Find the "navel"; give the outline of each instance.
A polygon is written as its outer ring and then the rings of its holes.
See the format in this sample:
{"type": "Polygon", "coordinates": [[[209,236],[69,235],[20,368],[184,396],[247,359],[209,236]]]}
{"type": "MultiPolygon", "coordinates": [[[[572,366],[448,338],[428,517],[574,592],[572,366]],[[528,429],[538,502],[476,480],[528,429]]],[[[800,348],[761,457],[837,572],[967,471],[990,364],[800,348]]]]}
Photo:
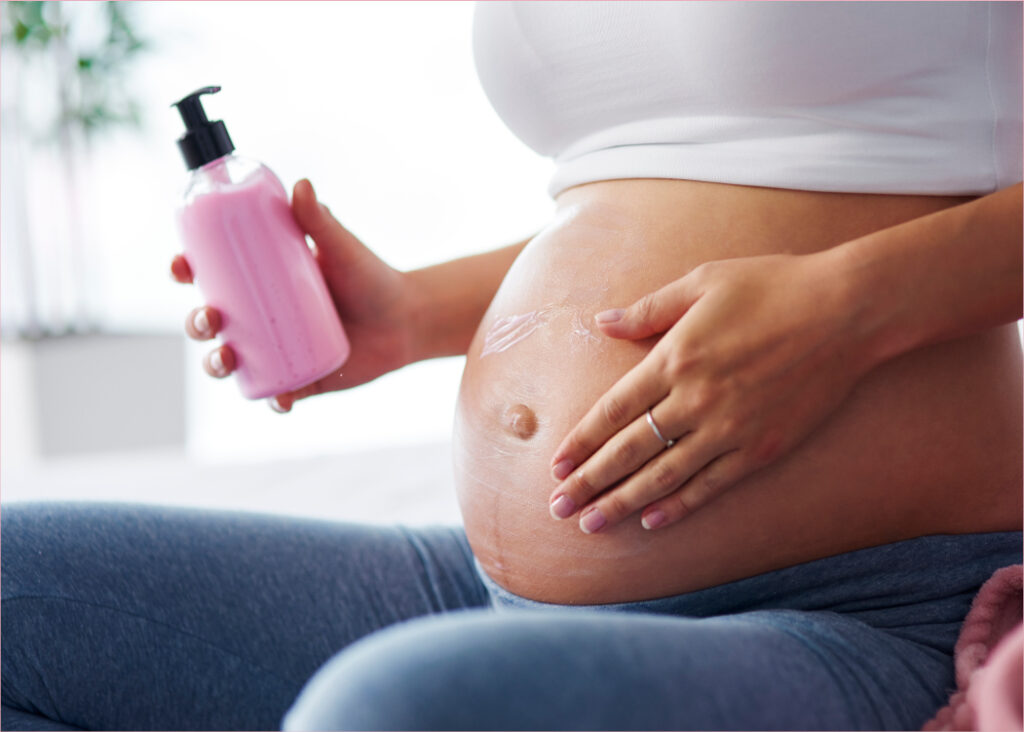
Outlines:
{"type": "Polygon", "coordinates": [[[522,404],[518,404],[507,408],[503,416],[503,422],[506,429],[519,438],[526,440],[533,436],[537,429],[537,419],[535,413],[527,406],[522,404]]]}

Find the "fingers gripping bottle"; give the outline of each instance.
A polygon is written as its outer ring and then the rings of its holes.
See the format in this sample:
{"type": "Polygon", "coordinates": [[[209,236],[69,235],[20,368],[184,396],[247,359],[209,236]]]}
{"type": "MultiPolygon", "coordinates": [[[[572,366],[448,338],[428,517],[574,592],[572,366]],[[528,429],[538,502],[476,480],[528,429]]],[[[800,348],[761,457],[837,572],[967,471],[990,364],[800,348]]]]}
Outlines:
{"type": "Polygon", "coordinates": [[[202,105],[200,95],[219,92],[220,86],[201,88],[175,103],[188,130],[177,142],[191,173],[177,217],[185,255],[207,304],[217,309],[222,317],[221,339],[236,354],[236,376],[244,397],[257,399],[291,391],[339,370],[351,349],[324,279],[300,228],[294,220],[285,189],[273,172],[262,164],[233,154],[234,147],[223,121],[208,121],[202,105]]]}

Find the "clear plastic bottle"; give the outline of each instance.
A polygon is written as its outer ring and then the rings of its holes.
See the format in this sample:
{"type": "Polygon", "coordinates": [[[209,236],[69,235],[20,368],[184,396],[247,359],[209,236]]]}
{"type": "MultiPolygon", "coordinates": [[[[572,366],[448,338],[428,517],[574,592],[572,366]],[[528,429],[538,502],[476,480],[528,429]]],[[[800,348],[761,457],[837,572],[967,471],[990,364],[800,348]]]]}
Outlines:
{"type": "Polygon", "coordinates": [[[177,142],[191,173],[178,214],[184,253],[206,303],[219,311],[222,318],[221,339],[236,355],[235,374],[244,397],[257,399],[291,391],[339,370],[349,354],[350,346],[323,277],[302,232],[294,220],[286,190],[272,171],[261,163],[233,155],[234,147],[222,121],[208,122],[199,96],[220,91],[219,87],[205,87],[176,102],[188,132],[177,142]]]}

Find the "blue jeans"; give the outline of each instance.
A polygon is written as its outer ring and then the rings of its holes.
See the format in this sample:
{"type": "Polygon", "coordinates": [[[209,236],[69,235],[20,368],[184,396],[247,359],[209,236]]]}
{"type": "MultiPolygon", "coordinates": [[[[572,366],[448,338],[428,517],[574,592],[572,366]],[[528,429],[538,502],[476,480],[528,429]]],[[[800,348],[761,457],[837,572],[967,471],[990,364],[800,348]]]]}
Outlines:
{"type": "Polygon", "coordinates": [[[979,586],[995,569],[1021,561],[1020,532],[926,537],[845,554],[674,597],[628,604],[567,608],[536,603],[507,593],[477,571],[462,530],[366,527],[254,515],[126,506],[6,505],[2,518],[2,696],[4,729],[275,729],[284,721],[286,729],[917,729],[944,701],[954,684],[951,653],[960,625],[979,586]]]}

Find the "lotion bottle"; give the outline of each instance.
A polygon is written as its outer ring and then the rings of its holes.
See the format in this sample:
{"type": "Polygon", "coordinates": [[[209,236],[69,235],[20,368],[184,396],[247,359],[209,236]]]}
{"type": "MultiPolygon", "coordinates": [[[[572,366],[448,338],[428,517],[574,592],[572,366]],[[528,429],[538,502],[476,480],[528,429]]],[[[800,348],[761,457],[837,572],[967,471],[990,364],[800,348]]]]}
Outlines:
{"type": "Polygon", "coordinates": [[[350,346],[321,272],[293,215],[285,189],[273,172],[261,163],[232,154],[234,147],[223,121],[209,121],[202,106],[201,95],[218,92],[220,87],[204,87],[176,102],[187,131],[177,142],[190,173],[177,218],[187,260],[206,303],[218,310],[222,318],[221,339],[236,355],[235,373],[243,395],[252,400],[289,392],[338,371],[350,353],[350,346]]]}

